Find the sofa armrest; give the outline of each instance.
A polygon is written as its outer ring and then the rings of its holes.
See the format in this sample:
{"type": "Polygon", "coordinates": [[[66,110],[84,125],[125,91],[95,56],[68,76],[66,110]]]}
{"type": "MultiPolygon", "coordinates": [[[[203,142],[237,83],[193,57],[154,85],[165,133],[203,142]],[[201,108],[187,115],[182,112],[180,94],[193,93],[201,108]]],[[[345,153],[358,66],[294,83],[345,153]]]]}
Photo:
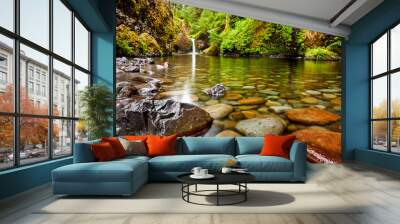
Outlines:
{"type": "Polygon", "coordinates": [[[294,169],[293,174],[294,172],[293,177],[295,181],[305,181],[306,179],[307,159],[307,148],[305,143],[299,141],[295,141],[292,145],[290,152],[290,159],[293,163],[294,169]]]}
{"type": "Polygon", "coordinates": [[[91,145],[94,144],[100,143],[100,141],[99,140],[95,140],[93,141],[84,142],[80,143],[76,143],[74,144],[73,163],[80,163],[95,162],[96,160],[91,150],[91,145]]]}

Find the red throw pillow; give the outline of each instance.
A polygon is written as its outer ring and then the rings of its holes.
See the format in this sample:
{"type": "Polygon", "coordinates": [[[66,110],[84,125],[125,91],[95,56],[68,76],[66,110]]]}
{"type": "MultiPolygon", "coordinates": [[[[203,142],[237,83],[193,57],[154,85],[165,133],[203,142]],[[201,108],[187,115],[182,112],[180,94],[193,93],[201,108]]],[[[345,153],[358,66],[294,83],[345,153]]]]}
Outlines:
{"type": "Polygon", "coordinates": [[[176,141],[177,137],[176,135],[166,136],[160,136],[150,135],[149,137],[148,135],[146,142],[147,142],[148,150],[148,156],[155,157],[155,156],[168,155],[175,155],[176,153],[176,141]]]}
{"type": "Polygon", "coordinates": [[[260,155],[265,156],[278,156],[283,157],[289,159],[290,150],[291,146],[295,140],[297,138],[293,135],[280,136],[274,135],[265,135],[264,138],[264,144],[262,149],[260,155]]]}
{"type": "Polygon", "coordinates": [[[114,150],[117,157],[118,158],[124,157],[126,156],[126,152],[122,145],[117,137],[103,137],[101,140],[101,142],[106,142],[110,143],[110,144],[114,150]]]}
{"type": "Polygon", "coordinates": [[[143,141],[145,142],[148,136],[137,136],[131,135],[127,135],[122,137],[125,139],[131,141],[136,141],[138,140],[143,141]]]}
{"type": "Polygon", "coordinates": [[[103,142],[98,144],[93,144],[91,145],[91,149],[97,161],[103,162],[104,161],[109,161],[117,158],[117,157],[113,148],[111,144],[107,142],[103,142]]]}

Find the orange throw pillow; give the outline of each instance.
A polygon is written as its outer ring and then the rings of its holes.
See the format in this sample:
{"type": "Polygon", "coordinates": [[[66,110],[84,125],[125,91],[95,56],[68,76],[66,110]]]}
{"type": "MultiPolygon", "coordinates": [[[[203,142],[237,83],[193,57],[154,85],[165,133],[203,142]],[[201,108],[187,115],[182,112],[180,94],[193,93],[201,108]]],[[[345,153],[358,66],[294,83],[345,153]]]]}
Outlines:
{"type": "Polygon", "coordinates": [[[145,142],[148,136],[137,136],[131,135],[127,135],[122,137],[125,139],[131,141],[136,141],[138,140],[143,141],[145,142]]]}
{"type": "Polygon", "coordinates": [[[295,140],[297,138],[293,135],[280,136],[274,135],[265,135],[264,138],[264,144],[262,149],[260,155],[265,156],[278,156],[283,157],[289,159],[290,150],[291,146],[295,140]]]}
{"type": "Polygon", "coordinates": [[[98,144],[93,144],[91,145],[91,149],[97,161],[103,162],[104,161],[109,161],[117,158],[117,157],[113,148],[111,144],[107,142],[103,142],[98,144]]]}
{"type": "Polygon", "coordinates": [[[148,156],[152,157],[166,155],[175,155],[176,153],[176,141],[177,137],[176,135],[166,136],[160,136],[150,135],[149,137],[148,135],[146,142],[147,142],[148,150],[148,156]]]}
{"type": "Polygon", "coordinates": [[[115,154],[117,157],[118,158],[124,157],[126,156],[126,152],[123,146],[120,142],[118,138],[116,137],[103,137],[101,140],[101,142],[106,142],[110,143],[110,144],[114,150],[115,154]]]}

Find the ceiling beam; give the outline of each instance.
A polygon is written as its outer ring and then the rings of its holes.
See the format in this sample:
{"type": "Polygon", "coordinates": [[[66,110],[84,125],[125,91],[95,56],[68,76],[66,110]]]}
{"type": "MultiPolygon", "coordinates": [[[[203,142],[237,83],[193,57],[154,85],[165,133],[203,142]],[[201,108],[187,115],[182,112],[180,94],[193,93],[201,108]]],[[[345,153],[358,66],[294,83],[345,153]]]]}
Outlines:
{"type": "Polygon", "coordinates": [[[259,20],[269,22],[281,24],[299,28],[303,28],[334,35],[341,36],[347,38],[350,33],[350,27],[345,25],[338,25],[332,28],[329,21],[322,20],[318,19],[294,14],[290,13],[267,8],[255,7],[253,6],[235,2],[230,2],[226,0],[172,0],[173,2],[191,6],[201,8],[207,9],[215,11],[228,13],[234,15],[244,17],[248,17],[259,20]]]}
{"type": "Polygon", "coordinates": [[[333,17],[330,21],[330,25],[331,27],[335,27],[337,26],[344,21],[365,4],[369,1],[367,0],[355,0],[351,1],[333,17]]]}

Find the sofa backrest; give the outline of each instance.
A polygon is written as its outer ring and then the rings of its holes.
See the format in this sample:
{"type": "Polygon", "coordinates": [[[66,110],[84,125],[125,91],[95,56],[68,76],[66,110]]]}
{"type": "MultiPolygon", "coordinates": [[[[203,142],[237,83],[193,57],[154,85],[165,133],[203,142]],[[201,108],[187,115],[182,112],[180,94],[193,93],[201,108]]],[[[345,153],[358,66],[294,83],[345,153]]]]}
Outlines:
{"type": "Polygon", "coordinates": [[[91,145],[100,143],[100,140],[92,140],[94,141],[90,141],[79,143],[75,143],[74,148],[73,159],[73,163],[78,163],[95,162],[96,160],[91,150],[91,145]]]}
{"type": "Polygon", "coordinates": [[[235,139],[230,137],[182,137],[177,145],[178,154],[187,154],[191,155],[200,154],[218,154],[235,155],[235,139]]]}
{"type": "Polygon", "coordinates": [[[264,140],[264,138],[262,137],[236,137],[236,155],[251,154],[258,154],[260,153],[263,146],[264,140]]]}
{"type": "MultiPolygon", "coordinates": [[[[179,137],[176,144],[177,154],[186,154],[190,155],[203,154],[221,154],[232,155],[255,154],[259,154],[263,146],[264,141],[263,137],[238,137],[234,138],[230,137],[179,137]]],[[[96,144],[100,143],[100,140],[95,140],[79,143],[75,143],[74,153],[73,158],[74,163],[95,162],[96,160],[91,150],[91,144],[96,144]]]]}

